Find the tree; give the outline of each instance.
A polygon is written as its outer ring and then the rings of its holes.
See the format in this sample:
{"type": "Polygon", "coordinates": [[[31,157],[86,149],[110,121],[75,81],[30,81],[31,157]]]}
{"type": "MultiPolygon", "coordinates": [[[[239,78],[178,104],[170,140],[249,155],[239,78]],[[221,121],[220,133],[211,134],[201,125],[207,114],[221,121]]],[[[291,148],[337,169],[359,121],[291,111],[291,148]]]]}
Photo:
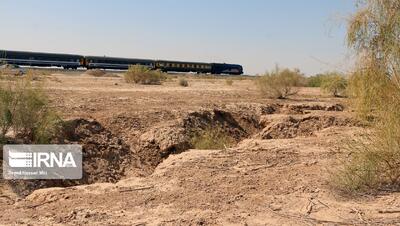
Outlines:
{"type": "Polygon", "coordinates": [[[366,135],[364,139],[360,137],[350,145],[351,157],[339,173],[339,178],[343,188],[350,190],[366,190],[392,187],[397,189],[400,185],[400,0],[365,0],[359,2],[359,9],[349,22],[348,33],[348,43],[356,52],[358,56],[357,69],[350,79],[350,93],[355,101],[357,109],[361,116],[370,115],[373,120],[374,133],[366,135]]]}

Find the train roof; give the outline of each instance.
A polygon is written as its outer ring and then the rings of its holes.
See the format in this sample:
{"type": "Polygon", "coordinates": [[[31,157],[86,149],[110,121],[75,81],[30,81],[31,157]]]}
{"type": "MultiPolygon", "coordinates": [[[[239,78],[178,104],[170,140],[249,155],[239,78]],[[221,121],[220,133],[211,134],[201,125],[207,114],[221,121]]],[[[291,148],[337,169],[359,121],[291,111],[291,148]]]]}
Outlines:
{"type": "Polygon", "coordinates": [[[152,62],[155,60],[147,59],[130,58],[108,57],[109,56],[107,56],[85,56],[85,58],[90,59],[102,59],[117,60],[128,61],[126,60],[136,61],[140,61],[147,62],[152,61],[152,62]]]}
{"type": "Polygon", "coordinates": [[[241,67],[243,66],[239,64],[235,64],[221,63],[212,63],[210,64],[219,65],[233,66],[241,66],[241,67]]]}
{"type": "Polygon", "coordinates": [[[201,62],[197,62],[183,61],[179,61],[163,60],[155,60],[159,62],[170,63],[175,63],[190,64],[209,64],[211,63],[201,62]]]}
{"type": "Polygon", "coordinates": [[[73,54],[55,53],[40,52],[22,51],[18,51],[4,50],[0,50],[0,53],[5,54],[9,53],[12,54],[28,54],[41,55],[62,56],[75,57],[82,58],[83,56],[84,55],[73,54]]]}

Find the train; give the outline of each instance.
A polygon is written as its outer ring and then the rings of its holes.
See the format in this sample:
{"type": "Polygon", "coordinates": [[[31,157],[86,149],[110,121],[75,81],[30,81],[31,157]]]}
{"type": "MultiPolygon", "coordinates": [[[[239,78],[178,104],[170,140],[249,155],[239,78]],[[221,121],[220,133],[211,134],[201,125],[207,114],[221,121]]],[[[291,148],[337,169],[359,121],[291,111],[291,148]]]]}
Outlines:
{"type": "Polygon", "coordinates": [[[126,70],[132,65],[142,65],[155,70],[160,70],[164,72],[186,72],[203,73],[218,74],[239,75],[243,74],[243,67],[238,64],[215,63],[191,62],[143,59],[110,57],[104,56],[87,56],[71,54],[49,53],[34,52],[18,51],[0,50],[0,63],[24,66],[53,67],[61,67],[65,69],[73,69],[75,70],[79,68],[94,69],[103,69],[126,70]]]}

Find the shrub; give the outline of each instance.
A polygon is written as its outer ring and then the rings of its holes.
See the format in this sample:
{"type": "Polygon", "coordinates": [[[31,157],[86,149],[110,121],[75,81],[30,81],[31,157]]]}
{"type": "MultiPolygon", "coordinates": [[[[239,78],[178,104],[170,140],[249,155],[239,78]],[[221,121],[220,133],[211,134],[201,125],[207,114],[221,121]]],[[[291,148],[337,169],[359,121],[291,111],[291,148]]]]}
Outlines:
{"type": "Polygon", "coordinates": [[[149,85],[160,85],[167,78],[165,74],[162,72],[158,70],[152,70],[148,67],[140,65],[132,65],[134,66],[130,66],[128,71],[124,74],[124,78],[127,83],[133,83],[149,85]]]}
{"type": "Polygon", "coordinates": [[[231,137],[224,131],[220,128],[216,127],[208,127],[202,131],[194,134],[194,135],[191,140],[192,147],[196,149],[203,149],[214,150],[224,149],[231,146],[235,143],[235,140],[231,137]]]}
{"type": "Polygon", "coordinates": [[[311,76],[306,79],[306,83],[307,87],[321,87],[322,82],[323,80],[326,76],[326,74],[316,74],[318,75],[311,76]]]}
{"type": "Polygon", "coordinates": [[[15,102],[14,99],[14,94],[11,89],[0,89],[0,130],[1,128],[0,134],[1,140],[4,140],[6,134],[12,126],[12,114],[15,102]]]}
{"type": "Polygon", "coordinates": [[[388,112],[386,120],[382,121],[377,124],[373,133],[358,137],[355,140],[348,144],[346,148],[351,154],[350,158],[345,161],[336,173],[334,180],[334,184],[337,188],[350,193],[357,192],[376,191],[380,189],[400,189],[400,183],[400,115],[398,112],[396,117],[392,112],[388,112]]]}
{"type": "Polygon", "coordinates": [[[347,85],[347,81],[345,77],[342,75],[338,73],[334,73],[334,72],[325,75],[321,82],[321,89],[330,94],[336,97],[340,97],[343,96],[346,90],[347,85]]]}
{"type": "Polygon", "coordinates": [[[183,87],[188,87],[189,85],[188,81],[186,79],[182,78],[180,78],[178,82],[179,85],[183,87]]]}
{"type": "Polygon", "coordinates": [[[396,0],[377,1],[373,0],[366,0],[360,5],[362,6],[349,22],[348,39],[350,46],[354,48],[358,54],[357,71],[350,77],[349,92],[355,104],[357,112],[362,118],[370,115],[374,116],[373,127],[373,133],[365,138],[358,137],[349,148],[352,155],[337,173],[335,182],[337,186],[346,191],[352,192],[385,189],[400,189],[400,183],[400,56],[400,45],[398,38],[400,23],[400,2],[396,0]]]}
{"type": "Polygon", "coordinates": [[[234,81],[232,79],[228,79],[227,78],[226,83],[228,86],[232,86],[234,81]]]}
{"type": "Polygon", "coordinates": [[[50,143],[53,138],[62,131],[63,127],[63,122],[61,118],[54,112],[47,109],[45,113],[39,118],[40,120],[35,127],[33,131],[33,135],[32,139],[34,143],[43,144],[45,144],[50,143]]]}
{"type": "Polygon", "coordinates": [[[17,136],[21,137],[30,142],[37,143],[46,143],[50,142],[51,138],[56,134],[58,129],[62,122],[60,118],[48,107],[47,98],[43,91],[38,87],[33,87],[30,81],[25,79],[18,82],[15,87],[3,88],[0,89],[0,108],[2,116],[0,119],[1,131],[1,137],[4,138],[7,132],[11,129],[17,136]]]}
{"type": "Polygon", "coordinates": [[[259,77],[256,81],[256,83],[262,95],[264,95],[271,98],[284,99],[289,96],[297,94],[298,90],[297,87],[301,86],[304,80],[304,76],[300,72],[299,70],[281,69],[278,67],[273,71],[268,73],[268,72],[264,75],[259,77]]]}

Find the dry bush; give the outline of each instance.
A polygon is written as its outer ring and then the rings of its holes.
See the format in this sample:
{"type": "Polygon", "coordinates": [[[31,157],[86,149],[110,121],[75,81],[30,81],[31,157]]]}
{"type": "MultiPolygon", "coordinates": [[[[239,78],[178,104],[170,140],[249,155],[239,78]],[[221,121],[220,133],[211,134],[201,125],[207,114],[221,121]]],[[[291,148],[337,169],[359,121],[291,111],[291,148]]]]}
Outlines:
{"type": "Polygon", "coordinates": [[[90,69],[92,70],[87,70],[85,73],[85,74],[97,77],[101,77],[106,75],[107,74],[106,71],[98,69],[90,69]]]}
{"type": "Polygon", "coordinates": [[[328,93],[336,97],[341,97],[345,95],[345,93],[347,86],[347,80],[344,76],[339,73],[333,72],[332,72],[325,75],[321,82],[321,89],[327,93],[328,93]]]}
{"type": "Polygon", "coordinates": [[[127,83],[133,83],[149,85],[160,85],[167,77],[164,73],[158,70],[152,70],[149,68],[145,66],[139,65],[134,65],[130,66],[128,71],[124,74],[124,78],[127,83]]]}
{"type": "Polygon", "coordinates": [[[361,118],[368,118],[373,115],[373,133],[365,138],[358,137],[349,147],[351,158],[338,171],[334,181],[340,189],[350,192],[393,189],[398,190],[400,186],[400,43],[398,38],[400,34],[400,0],[366,0],[358,11],[353,17],[349,24],[348,35],[349,44],[355,49],[359,56],[357,71],[350,77],[349,94],[353,99],[358,113],[361,118]]]}
{"type": "Polygon", "coordinates": [[[180,78],[178,81],[178,84],[183,87],[188,87],[189,85],[188,81],[184,78],[180,78]]]}
{"type": "Polygon", "coordinates": [[[228,86],[232,86],[234,82],[232,79],[228,79],[227,78],[226,83],[228,86]]]}
{"type": "Polygon", "coordinates": [[[381,189],[388,190],[396,190],[400,189],[400,136],[400,123],[399,118],[388,118],[386,122],[379,125],[373,133],[358,137],[355,141],[348,143],[347,148],[351,154],[350,158],[345,161],[333,177],[334,185],[341,190],[349,193],[360,192],[367,192],[376,191],[381,189]]]}
{"type": "Polygon", "coordinates": [[[21,75],[25,74],[25,70],[14,65],[6,64],[4,64],[0,66],[0,74],[2,78],[9,78],[19,76],[23,76],[21,75]]]}
{"type": "Polygon", "coordinates": [[[31,82],[31,81],[25,78],[25,79],[18,81],[14,87],[0,88],[0,111],[1,115],[0,119],[1,133],[1,138],[4,139],[8,131],[12,130],[16,136],[23,138],[26,141],[34,143],[48,143],[60,127],[62,122],[60,118],[49,108],[46,95],[40,87],[34,87],[31,82]]]}
{"type": "Polygon", "coordinates": [[[232,146],[235,142],[235,140],[231,137],[223,130],[221,128],[215,127],[208,127],[202,131],[194,134],[194,135],[191,140],[191,144],[194,149],[213,150],[218,150],[227,148],[232,146]]]}
{"type": "Polygon", "coordinates": [[[39,71],[38,70],[28,69],[26,72],[25,79],[29,81],[40,81],[44,80],[44,79],[47,74],[39,71]]]}
{"type": "Polygon", "coordinates": [[[303,83],[304,79],[303,73],[302,75],[299,70],[281,69],[277,66],[276,69],[271,72],[267,72],[265,75],[261,76],[256,80],[256,84],[258,87],[262,95],[264,95],[270,98],[284,99],[292,95],[297,94],[299,85],[300,87],[303,83]]]}

